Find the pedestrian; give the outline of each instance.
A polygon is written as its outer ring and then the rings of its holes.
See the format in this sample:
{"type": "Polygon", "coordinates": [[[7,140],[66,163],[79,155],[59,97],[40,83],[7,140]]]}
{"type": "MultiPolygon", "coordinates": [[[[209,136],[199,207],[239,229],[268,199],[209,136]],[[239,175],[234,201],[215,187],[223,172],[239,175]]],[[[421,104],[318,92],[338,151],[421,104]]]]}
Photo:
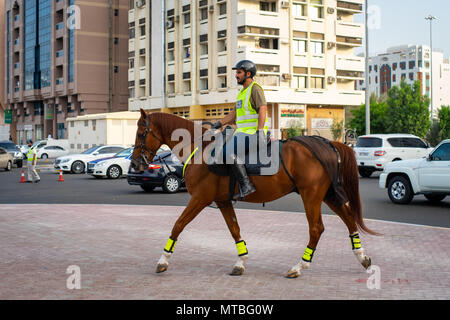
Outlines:
{"type": "Polygon", "coordinates": [[[258,139],[251,139],[257,141],[260,148],[264,148],[270,134],[268,130],[267,111],[267,104],[262,87],[257,83],[253,79],[257,72],[256,64],[251,61],[247,60],[242,60],[232,69],[236,71],[236,79],[239,85],[243,86],[238,96],[235,110],[231,112],[224,118],[213,125],[212,128],[218,129],[229,124],[236,124],[237,128],[233,136],[234,142],[234,148],[226,148],[230,143],[228,141],[223,150],[225,157],[231,159],[225,163],[231,164],[231,170],[238,181],[239,185],[239,194],[234,196],[234,200],[242,199],[246,196],[256,191],[247,174],[243,159],[246,155],[239,155],[235,146],[243,144],[245,147],[245,151],[249,151],[250,137],[256,135],[258,139]]]}
{"type": "Polygon", "coordinates": [[[40,182],[40,178],[35,168],[36,167],[37,155],[36,148],[33,148],[33,142],[30,138],[27,142],[29,148],[27,154],[26,153],[27,159],[27,183],[38,183],[40,182]]]}

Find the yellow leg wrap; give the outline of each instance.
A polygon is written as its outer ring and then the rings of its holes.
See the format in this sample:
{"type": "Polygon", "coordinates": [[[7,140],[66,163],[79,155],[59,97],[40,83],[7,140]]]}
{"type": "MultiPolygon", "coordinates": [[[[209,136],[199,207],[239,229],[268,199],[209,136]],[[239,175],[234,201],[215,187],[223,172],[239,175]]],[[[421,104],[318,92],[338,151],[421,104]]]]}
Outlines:
{"type": "Polygon", "coordinates": [[[237,241],[236,245],[238,253],[239,256],[243,256],[248,254],[248,250],[247,250],[245,241],[243,240],[238,242],[237,241]]]}
{"type": "Polygon", "coordinates": [[[361,241],[357,232],[356,234],[352,235],[350,235],[351,242],[352,248],[353,250],[360,249],[361,249],[362,245],[361,246],[361,241]]]}
{"type": "Polygon", "coordinates": [[[303,261],[311,263],[312,261],[313,256],[316,250],[317,249],[313,249],[308,246],[307,247],[305,250],[304,254],[302,258],[303,261]]]}
{"type": "Polygon", "coordinates": [[[173,253],[176,242],[177,241],[175,241],[170,238],[169,239],[164,249],[165,252],[169,253],[173,253]]]}

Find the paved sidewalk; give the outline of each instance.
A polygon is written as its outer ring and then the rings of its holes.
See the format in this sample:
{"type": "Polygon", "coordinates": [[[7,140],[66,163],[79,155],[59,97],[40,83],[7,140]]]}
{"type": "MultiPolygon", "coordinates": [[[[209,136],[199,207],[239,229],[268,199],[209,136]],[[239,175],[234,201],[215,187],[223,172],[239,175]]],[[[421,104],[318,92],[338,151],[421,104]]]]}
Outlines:
{"type": "Polygon", "coordinates": [[[0,205],[0,299],[218,299],[223,300],[276,299],[450,299],[450,229],[409,225],[377,221],[366,221],[369,227],[385,235],[380,237],[361,235],[362,242],[374,265],[379,266],[381,271],[381,289],[368,290],[366,283],[369,276],[352,254],[347,229],[341,220],[334,216],[323,216],[325,228],[311,267],[296,279],[285,279],[284,274],[299,261],[308,242],[308,228],[305,214],[244,210],[236,210],[242,233],[250,253],[245,274],[241,277],[228,276],[237,257],[235,245],[218,209],[206,209],[182,232],[168,271],[157,275],[154,270],[175,221],[182,211],[182,207],[93,205],[0,205]],[[81,271],[81,290],[67,290],[66,283],[69,276],[65,271],[72,265],[79,266],[81,271]]]}

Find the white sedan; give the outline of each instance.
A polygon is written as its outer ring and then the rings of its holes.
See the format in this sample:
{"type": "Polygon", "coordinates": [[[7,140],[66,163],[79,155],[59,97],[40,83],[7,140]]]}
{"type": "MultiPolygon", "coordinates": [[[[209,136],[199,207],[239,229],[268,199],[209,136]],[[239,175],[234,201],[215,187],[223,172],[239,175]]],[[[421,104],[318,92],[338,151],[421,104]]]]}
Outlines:
{"type": "Polygon", "coordinates": [[[86,173],[98,178],[106,177],[110,179],[118,179],[123,175],[127,175],[131,161],[130,159],[134,148],[128,148],[118,153],[114,156],[110,158],[103,158],[96,160],[90,161],[88,164],[86,173]]]}
{"type": "Polygon", "coordinates": [[[78,174],[84,173],[86,171],[87,163],[93,160],[102,158],[111,157],[129,147],[122,145],[109,145],[107,146],[97,146],[89,149],[80,154],[74,154],[62,157],[56,159],[54,167],[56,170],[60,170],[73,173],[78,174]]]}
{"type": "Polygon", "coordinates": [[[52,158],[56,158],[68,155],[69,154],[69,150],[65,149],[64,148],[59,146],[54,145],[52,146],[46,146],[39,149],[38,148],[37,154],[37,158],[44,159],[52,158]]]}

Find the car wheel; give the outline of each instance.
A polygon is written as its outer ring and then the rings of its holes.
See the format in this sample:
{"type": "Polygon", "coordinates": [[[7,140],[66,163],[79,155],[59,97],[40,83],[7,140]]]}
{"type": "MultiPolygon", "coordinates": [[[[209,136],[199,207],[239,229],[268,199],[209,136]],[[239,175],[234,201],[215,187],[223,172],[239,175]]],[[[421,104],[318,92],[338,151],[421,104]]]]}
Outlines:
{"type": "Polygon", "coordinates": [[[360,175],[363,177],[368,178],[372,175],[373,171],[374,170],[359,168],[358,170],[360,175]]]}
{"type": "Polygon", "coordinates": [[[76,161],[72,164],[71,171],[75,174],[80,174],[84,172],[85,170],[85,166],[83,162],[81,161],[76,161]]]}
{"type": "Polygon", "coordinates": [[[108,178],[113,179],[117,179],[122,175],[122,171],[120,167],[116,165],[113,165],[108,168],[107,173],[108,178]]]}
{"type": "Polygon", "coordinates": [[[41,157],[41,159],[48,159],[48,155],[46,154],[42,154],[41,157]]]}
{"type": "Polygon", "coordinates": [[[439,194],[426,194],[428,195],[424,195],[426,199],[433,203],[437,203],[443,200],[446,196],[447,195],[439,194]]]}
{"type": "Polygon", "coordinates": [[[153,191],[155,187],[154,186],[144,185],[140,185],[140,186],[145,192],[149,192],[148,193],[153,191]]]}
{"type": "Polygon", "coordinates": [[[5,169],[5,171],[11,171],[12,167],[12,162],[10,161],[9,160],[5,169]]]}
{"type": "Polygon", "coordinates": [[[179,179],[175,176],[174,175],[170,175],[165,178],[162,188],[163,186],[163,190],[168,193],[175,193],[180,189],[181,183],[179,179]]]}
{"type": "Polygon", "coordinates": [[[408,179],[402,176],[396,176],[389,180],[388,187],[388,194],[390,199],[393,203],[400,204],[407,204],[411,202],[414,196],[412,188],[410,183],[408,179]]]}

